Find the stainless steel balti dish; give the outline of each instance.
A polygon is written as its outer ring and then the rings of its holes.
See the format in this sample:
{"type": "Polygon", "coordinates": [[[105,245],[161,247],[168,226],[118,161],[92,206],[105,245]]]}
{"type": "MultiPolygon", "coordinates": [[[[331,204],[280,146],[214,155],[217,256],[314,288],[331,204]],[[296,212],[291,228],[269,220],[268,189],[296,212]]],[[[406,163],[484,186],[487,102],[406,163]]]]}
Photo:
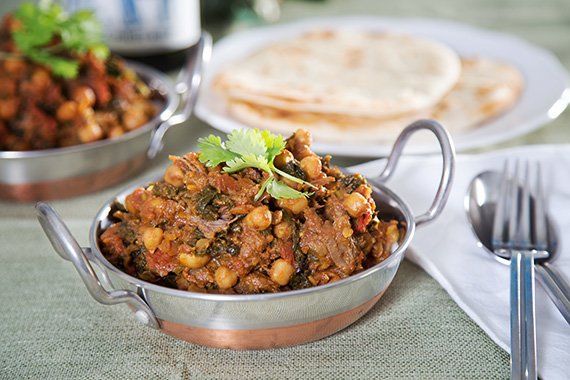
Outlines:
{"type": "Polygon", "coordinates": [[[65,198],[96,191],[109,186],[129,177],[139,171],[160,152],[165,132],[172,126],[182,123],[188,119],[193,109],[201,80],[203,64],[210,56],[212,40],[209,34],[204,33],[190,55],[175,84],[165,75],[149,67],[134,63],[128,64],[149,87],[159,93],[161,98],[160,110],[155,117],[143,126],[120,137],[69,147],[32,151],[0,151],[0,200],[32,201],[65,198]]]}
{"type": "Polygon", "coordinates": [[[450,193],[454,170],[454,149],[447,131],[438,123],[428,120],[421,120],[407,127],[397,139],[385,168],[377,178],[369,180],[381,218],[397,219],[404,228],[398,248],[384,261],[366,270],[336,282],[310,288],[269,294],[231,295],[198,293],[159,286],[128,275],[108,262],[100,250],[99,235],[111,224],[110,213],[113,200],[123,201],[132,190],[146,184],[139,184],[120,193],[101,208],[94,220],[90,232],[90,247],[81,249],[61,219],[47,203],[40,203],[36,206],[38,218],[46,234],[59,255],[73,263],[89,292],[98,302],[108,305],[126,302],[134,312],[136,319],[145,325],[184,340],[207,346],[240,349],[256,349],[289,346],[316,340],[330,335],[346,327],[364,315],[381,297],[391,282],[414,235],[416,227],[430,222],[440,214],[450,193]],[[441,147],[443,166],[439,187],[429,211],[415,217],[408,206],[399,196],[383,184],[393,173],[404,146],[409,137],[418,130],[429,130],[435,134],[441,147]]]}

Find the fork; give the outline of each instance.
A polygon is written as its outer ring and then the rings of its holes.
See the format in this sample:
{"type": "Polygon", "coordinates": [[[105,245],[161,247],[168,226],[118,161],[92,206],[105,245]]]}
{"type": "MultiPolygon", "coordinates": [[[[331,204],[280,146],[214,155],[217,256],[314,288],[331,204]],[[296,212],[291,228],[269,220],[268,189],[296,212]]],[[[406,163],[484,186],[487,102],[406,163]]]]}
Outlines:
{"type": "Polygon", "coordinates": [[[534,177],[534,201],[531,192],[530,166],[527,161],[525,165],[522,185],[519,179],[519,162],[515,161],[513,173],[509,175],[509,162],[505,161],[499,198],[497,205],[493,226],[492,243],[495,254],[510,259],[510,274],[511,374],[512,379],[537,379],[536,362],[536,338],[534,293],[535,295],[534,258],[547,258],[547,231],[546,226],[543,222],[545,218],[545,209],[541,181],[541,168],[537,162],[534,177]]]}

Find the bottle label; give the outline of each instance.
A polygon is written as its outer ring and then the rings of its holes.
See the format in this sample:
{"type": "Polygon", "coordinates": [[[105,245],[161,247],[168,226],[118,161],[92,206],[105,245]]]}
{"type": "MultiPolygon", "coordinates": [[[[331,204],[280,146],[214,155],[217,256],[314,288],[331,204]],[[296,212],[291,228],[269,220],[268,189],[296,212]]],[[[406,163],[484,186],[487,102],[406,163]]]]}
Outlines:
{"type": "Polygon", "coordinates": [[[110,48],[120,53],[137,54],[159,53],[185,49],[195,44],[200,36],[200,9],[199,0],[120,0],[116,1],[100,0],[68,0],[63,2],[65,8],[70,11],[88,8],[94,10],[98,19],[102,22],[106,41],[110,48]]]}

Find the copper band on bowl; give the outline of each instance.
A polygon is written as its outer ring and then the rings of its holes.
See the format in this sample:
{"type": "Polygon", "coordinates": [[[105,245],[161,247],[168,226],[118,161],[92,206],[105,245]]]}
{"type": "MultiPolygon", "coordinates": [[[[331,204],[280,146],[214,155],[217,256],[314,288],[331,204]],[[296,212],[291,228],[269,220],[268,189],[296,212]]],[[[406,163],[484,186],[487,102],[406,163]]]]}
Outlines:
{"type": "Polygon", "coordinates": [[[370,310],[383,294],[383,292],[364,303],[350,310],[320,320],[284,327],[257,329],[235,330],[212,329],[192,327],[164,320],[161,319],[162,331],[167,334],[186,341],[206,346],[220,348],[228,348],[240,350],[251,349],[265,349],[292,346],[315,341],[333,334],[353,323],[370,310]]]}
{"type": "Polygon", "coordinates": [[[141,154],[126,161],[95,173],[58,180],[29,183],[15,184],[0,183],[0,199],[5,200],[13,200],[21,202],[29,202],[43,200],[52,200],[72,197],[97,191],[117,183],[138,172],[143,166],[147,159],[145,154],[141,154]]]}

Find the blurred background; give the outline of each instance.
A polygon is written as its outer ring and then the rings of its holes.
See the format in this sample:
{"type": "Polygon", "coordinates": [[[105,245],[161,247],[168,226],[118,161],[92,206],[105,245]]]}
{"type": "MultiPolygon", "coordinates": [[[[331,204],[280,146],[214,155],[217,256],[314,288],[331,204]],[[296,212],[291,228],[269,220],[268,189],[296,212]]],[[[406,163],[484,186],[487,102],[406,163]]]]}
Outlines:
{"type": "MultiPolygon", "coordinates": [[[[371,0],[203,0],[200,3],[202,26],[218,38],[230,32],[264,24],[286,22],[302,18],[321,16],[360,15],[370,15],[390,17],[416,17],[453,20],[491,29],[509,32],[554,51],[567,67],[570,62],[570,2],[566,0],[434,0],[430,1],[410,0],[392,2],[371,0]],[[552,38],[555,34],[558,38],[552,38]]],[[[64,6],[74,8],[91,5],[97,7],[109,6],[115,2],[91,0],[61,0],[64,6]]],[[[0,14],[15,9],[23,0],[1,0],[0,5],[0,14]]],[[[127,0],[131,2],[158,2],[158,0],[127,0]]]]}
{"type": "MultiPolygon", "coordinates": [[[[397,1],[355,0],[170,0],[171,5],[179,1],[182,11],[166,16],[158,12],[153,13],[155,25],[179,23],[187,38],[188,44],[193,43],[192,31],[199,31],[199,26],[212,34],[215,41],[228,34],[258,26],[288,22],[305,18],[358,15],[405,18],[423,18],[449,20],[467,24],[486,29],[508,33],[549,50],[570,70],[570,0],[433,0],[429,1],[415,0],[397,1]],[[199,9],[200,14],[198,18],[195,9],[199,9]]],[[[489,147],[473,149],[472,152],[524,144],[557,143],[570,143],[570,114],[567,109],[560,117],[541,128],[527,135],[489,147]]],[[[145,61],[173,74],[184,60],[186,47],[183,42],[175,47],[160,52],[134,40],[129,42],[131,50],[127,52],[120,49],[114,49],[125,57],[145,61]]],[[[111,2],[103,0],[60,0],[61,4],[70,10],[86,7],[98,8],[98,15],[113,15],[111,8],[137,3],[143,5],[165,3],[159,0],[124,0],[111,2]]],[[[23,1],[19,0],[1,0],[0,5],[0,15],[14,9],[23,1]]],[[[121,23],[121,18],[102,16],[108,37],[114,27],[122,27],[111,23],[121,23]]],[[[199,120],[193,120],[193,129],[204,135],[212,129],[199,120]]],[[[349,159],[341,163],[348,165],[359,162],[349,159]]],[[[172,130],[171,134],[178,134],[183,138],[183,132],[172,130]]],[[[112,49],[114,41],[108,40],[112,49]]],[[[174,146],[172,150],[177,151],[178,146],[174,146]]],[[[178,137],[171,137],[174,142],[178,137]]]]}

